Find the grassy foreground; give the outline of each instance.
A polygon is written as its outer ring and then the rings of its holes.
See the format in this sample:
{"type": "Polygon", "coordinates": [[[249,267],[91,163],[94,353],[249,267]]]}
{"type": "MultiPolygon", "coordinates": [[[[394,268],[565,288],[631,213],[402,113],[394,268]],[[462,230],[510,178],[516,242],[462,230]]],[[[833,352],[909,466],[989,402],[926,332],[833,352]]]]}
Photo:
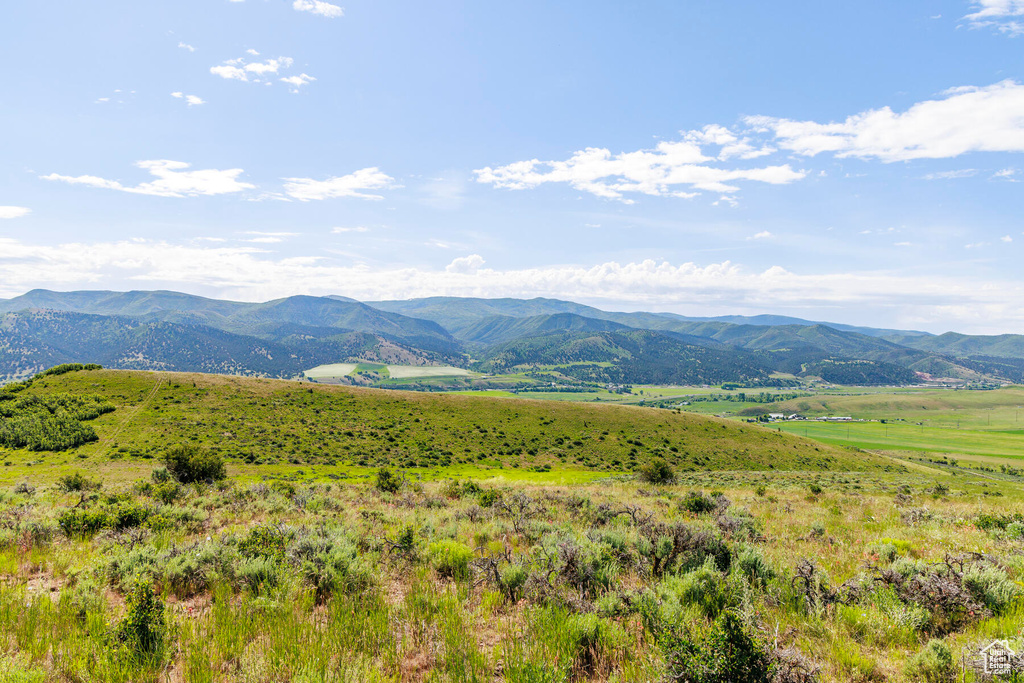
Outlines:
{"type": "Polygon", "coordinates": [[[761,427],[665,410],[309,386],[299,383],[194,375],[90,370],[42,377],[0,402],[0,439],[26,446],[0,452],[0,682],[143,681],[211,682],[504,681],[517,683],[683,681],[695,683],[810,683],[814,681],[949,681],[971,654],[999,637],[1017,642],[1024,627],[1024,501],[1019,472],[996,474],[839,448],[761,427]],[[198,484],[160,466],[169,445],[199,445],[207,466],[226,457],[227,479],[198,484]],[[659,456],[675,465],[676,479],[658,485],[640,482],[631,471],[659,456]],[[69,442],[85,444],[58,452],[37,450],[69,442]],[[399,476],[380,478],[381,464],[399,476]]]}
{"type": "Polygon", "coordinates": [[[0,492],[0,681],[758,681],[943,681],[954,667],[943,656],[985,644],[992,638],[1015,637],[1024,625],[1021,591],[1024,506],[1016,489],[941,477],[952,489],[925,474],[893,475],[807,473],[787,475],[747,472],[725,475],[690,474],[676,485],[656,487],[615,481],[571,486],[410,481],[393,494],[364,485],[223,482],[217,486],[146,482],[93,491],[24,486],[0,492]],[[953,603],[929,597],[935,585],[954,593],[953,603]],[[103,517],[91,527],[87,511],[103,517]]]}

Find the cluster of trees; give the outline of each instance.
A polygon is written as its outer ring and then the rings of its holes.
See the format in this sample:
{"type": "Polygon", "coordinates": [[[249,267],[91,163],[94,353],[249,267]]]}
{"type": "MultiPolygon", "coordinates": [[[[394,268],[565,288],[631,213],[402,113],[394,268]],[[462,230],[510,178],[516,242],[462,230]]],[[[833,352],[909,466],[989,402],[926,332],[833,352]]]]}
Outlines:
{"type": "Polygon", "coordinates": [[[83,423],[114,410],[114,406],[100,397],[91,395],[56,394],[47,396],[31,395],[22,396],[15,393],[5,392],[0,394],[0,446],[11,448],[26,448],[33,451],[62,451],[96,440],[97,436],[92,427],[83,423]]]}

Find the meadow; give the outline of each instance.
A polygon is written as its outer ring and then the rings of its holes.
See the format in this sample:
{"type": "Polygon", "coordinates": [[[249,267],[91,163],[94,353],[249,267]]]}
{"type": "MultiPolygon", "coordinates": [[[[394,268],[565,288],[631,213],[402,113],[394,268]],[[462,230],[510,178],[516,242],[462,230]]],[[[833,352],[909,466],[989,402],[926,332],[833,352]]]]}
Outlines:
{"type": "Polygon", "coordinates": [[[1024,499],[1020,474],[993,474],[830,445],[766,427],[661,409],[377,390],[229,377],[93,370],[46,376],[0,396],[5,419],[46,420],[41,404],[87,442],[62,450],[3,448],[0,490],[0,681],[283,681],[507,681],[512,682],[655,681],[808,683],[814,681],[950,681],[970,655],[997,638],[1019,639],[1024,623],[1024,499]]]}

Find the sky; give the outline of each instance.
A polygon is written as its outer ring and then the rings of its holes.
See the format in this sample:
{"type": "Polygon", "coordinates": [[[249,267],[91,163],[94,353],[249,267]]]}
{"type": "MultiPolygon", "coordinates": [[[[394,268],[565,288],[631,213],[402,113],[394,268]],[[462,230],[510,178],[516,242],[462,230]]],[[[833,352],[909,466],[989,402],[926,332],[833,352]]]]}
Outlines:
{"type": "Polygon", "coordinates": [[[10,3],[0,27],[0,56],[8,64],[0,106],[0,299],[41,289],[167,289],[253,302],[298,294],[338,294],[366,301],[442,295],[570,299],[612,310],[668,311],[686,315],[777,314],[880,327],[987,334],[1024,332],[1024,0],[874,1],[856,3],[667,1],[457,2],[278,0],[106,0],[101,2],[10,3]]]}

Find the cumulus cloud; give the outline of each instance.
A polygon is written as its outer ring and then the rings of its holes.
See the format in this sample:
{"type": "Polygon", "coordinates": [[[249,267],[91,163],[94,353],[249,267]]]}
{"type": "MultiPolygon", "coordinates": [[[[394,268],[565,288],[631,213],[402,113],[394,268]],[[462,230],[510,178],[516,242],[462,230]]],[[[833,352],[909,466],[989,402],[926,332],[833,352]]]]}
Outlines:
{"type": "Polygon", "coordinates": [[[615,154],[604,148],[589,148],[576,152],[565,161],[541,161],[537,159],[516,162],[495,168],[487,167],[474,171],[477,181],[501,188],[517,190],[537,187],[546,183],[566,183],[578,190],[587,192],[599,197],[632,203],[627,194],[689,198],[696,196],[701,190],[719,193],[731,193],[739,190],[737,181],[754,181],[775,184],[787,184],[806,177],[806,172],[792,169],[788,164],[753,168],[725,168],[711,164],[733,158],[752,158],[767,153],[763,147],[757,147],[720,126],[709,126],[699,131],[691,131],[683,135],[683,140],[661,142],[655,148],[615,154]],[[709,157],[705,147],[718,147],[709,157]]]}
{"type": "Polygon", "coordinates": [[[301,86],[305,85],[317,79],[304,73],[300,74],[301,75],[280,78],[279,80],[290,85],[291,87],[291,92],[298,93],[301,86]]]}
{"type": "Polygon", "coordinates": [[[479,254],[459,258],[442,269],[399,267],[376,269],[322,256],[277,257],[258,246],[197,245],[145,240],[88,243],[36,244],[12,238],[0,238],[0,297],[14,296],[36,286],[71,288],[86,286],[93,288],[166,287],[243,300],[263,300],[296,294],[342,294],[366,301],[430,296],[525,297],[541,296],[592,302],[629,302],[630,307],[667,310],[685,301],[689,312],[701,306],[713,310],[778,310],[782,301],[792,310],[821,310],[823,315],[857,306],[870,308],[882,318],[910,325],[939,323],[977,332],[1003,332],[1008,327],[1024,325],[1024,310],[1019,305],[1024,289],[1019,281],[980,280],[950,276],[931,277],[897,272],[796,273],[779,267],[753,271],[735,263],[679,264],[649,260],[628,263],[610,262],[588,265],[560,265],[504,270],[487,268],[479,254]]]}
{"type": "MultiPolygon", "coordinates": [[[[271,82],[265,77],[276,75],[292,66],[294,60],[289,57],[280,57],[267,59],[263,61],[249,61],[244,57],[224,61],[221,65],[217,65],[210,68],[210,73],[225,79],[256,83],[271,82]]],[[[303,73],[300,78],[305,78],[307,82],[314,79],[303,73]]],[[[249,50],[248,54],[258,56],[259,53],[254,50],[249,50]]]]}
{"type": "Polygon", "coordinates": [[[178,48],[187,50],[189,52],[195,52],[196,48],[189,44],[179,41],[178,48]]]}
{"type": "Polygon", "coordinates": [[[445,271],[449,273],[471,274],[476,272],[484,265],[485,261],[479,254],[473,254],[468,256],[454,259],[450,264],[446,266],[445,271]]]}
{"type": "Polygon", "coordinates": [[[1013,168],[1005,168],[994,173],[991,177],[993,179],[1011,182],[1018,182],[1015,176],[1017,175],[1017,170],[1013,168]]]}
{"type": "Polygon", "coordinates": [[[22,217],[30,213],[32,210],[26,207],[14,206],[0,206],[0,219],[12,219],[22,217]]]}
{"type": "Polygon", "coordinates": [[[374,200],[383,200],[383,195],[366,193],[365,190],[376,190],[394,187],[394,179],[375,167],[369,167],[341,177],[331,177],[325,180],[317,180],[310,178],[284,178],[284,190],[288,196],[301,201],[320,200],[332,198],[356,198],[374,200]]]}
{"type": "Polygon", "coordinates": [[[303,11],[330,18],[337,18],[342,17],[344,13],[342,7],[320,0],[294,0],[293,4],[293,8],[298,11],[303,11]]]}
{"type": "Polygon", "coordinates": [[[89,175],[77,176],[70,176],[53,173],[41,177],[41,179],[100,188],[117,190],[131,193],[165,197],[178,197],[228,194],[256,188],[251,184],[240,181],[239,176],[243,173],[243,169],[219,169],[187,170],[191,165],[185,162],[165,160],[136,161],[137,167],[148,172],[157,179],[134,186],[127,186],[118,181],[89,175]]]}
{"type": "Polygon", "coordinates": [[[1012,36],[1018,36],[1024,34],[1024,0],[974,0],[971,4],[974,11],[963,18],[973,28],[981,28],[992,27],[1005,34],[1012,36]]]}
{"type": "Polygon", "coordinates": [[[206,102],[196,95],[186,95],[179,91],[171,93],[171,96],[178,99],[183,99],[189,107],[204,104],[206,102]]]}
{"type": "Polygon", "coordinates": [[[745,118],[746,123],[758,131],[771,134],[780,148],[807,156],[830,152],[839,157],[875,158],[887,162],[921,159],[953,158],[970,152],[1024,152],[1024,86],[1012,80],[1007,80],[985,87],[965,86],[946,91],[941,98],[919,102],[900,114],[888,107],[864,112],[849,117],[842,122],[824,123],[757,116],[745,118]]]}

